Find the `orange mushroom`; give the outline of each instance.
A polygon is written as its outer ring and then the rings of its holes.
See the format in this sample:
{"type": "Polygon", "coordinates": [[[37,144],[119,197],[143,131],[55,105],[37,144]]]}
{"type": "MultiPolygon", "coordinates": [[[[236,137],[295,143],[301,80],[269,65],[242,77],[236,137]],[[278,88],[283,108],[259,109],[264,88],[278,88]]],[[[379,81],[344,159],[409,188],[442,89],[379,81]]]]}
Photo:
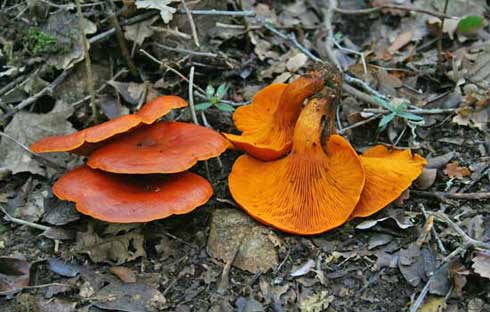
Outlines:
{"type": "Polygon", "coordinates": [[[124,135],[93,152],[88,159],[88,165],[93,168],[115,173],[136,174],[165,173],[174,173],[186,170],[193,166],[196,162],[218,156],[226,150],[229,143],[224,137],[211,129],[193,124],[180,122],[162,122],[143,127],[124,135]]]}
{"type": "Polygon", "coordinates": [[[118,223],[127,223],[146,222],[167,217],[171,215],[185,214],[206,203],[213,194],[212,188],[208,181],[200,176],[190,172],[186,172],[170,175],[149,175],[142,180],[141,176],[119,175],[91,169],[85,165],[71,171],[61,177],[53,186],[53,193],[60,199],[75,202],[77,211],[103,221],[118,223]]]}
{"type": "Polygon", "coordinates": [[[30,147],[32,151],[37,153],[60,152],[72,152],[81,155],[88,155],[104,142],[119,134],[124,133],[142,124],[151,124],[168,113],[171,109],[181,108],[187,106],[187,102],[183,99],[177,96],[161,96],[146,104],[136,113],[122,116],[68,135],[53,136],[41,139],[33,143],[30,147]]]}
{"type": "Polygon", "coordinates": [[[365,151],[360,158],[365,171],[366,181],[360,200],[351,217],[367,217],[377,212],[385,207],[401,195],[422,172],[424,167],[427,163],[425,159],[418,154],[412,155],[411,150],[388,150],[384,145],[378,145],[365,151]]]}
{"type": "Polygon", "coordinates": [[[364,184],[364,172],[359,158],[349,143],[342,136],[330,135],[324,150],[321,143],[321,123],[326,111],[325,106],[330,104],[330,99],[312,99],[302,111],[294,129],[292,149],[289,155],[279,160],[265,162],[247,155],[240,156],[235,163],[229,178],[229,189],[236,202],[253,217],[261,222],[290,233],[307,235],[321,233],[339,226],[347,221],[359,200],[364,184]]]}
{"type": "Polygon", "coordinates": [[[233,144],[236,147],[243,150],[258,159],[266,161],[278,159],[284,155],[290,150],[292,142],[292,137],[295,123],[300,113],[304,100],[319,91],[323,88],[325,72],[321,71],[313,71],[308,74],[301,77],[289,84],[273,84],[268,86],[257,93],[253,99],[251,104],[237,109],[233,116],[234,123],[237,129],[242,130],[242,135],[224,134],[233,144]]]}

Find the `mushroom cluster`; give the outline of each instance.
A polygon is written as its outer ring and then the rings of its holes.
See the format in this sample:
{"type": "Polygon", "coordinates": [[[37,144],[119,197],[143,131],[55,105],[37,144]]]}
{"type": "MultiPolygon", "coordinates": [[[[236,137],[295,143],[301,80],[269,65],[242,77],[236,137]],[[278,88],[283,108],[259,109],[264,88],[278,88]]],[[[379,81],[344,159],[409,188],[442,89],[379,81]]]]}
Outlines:
{"type": "Polygon", "coordinates": [[[106,222],[125,223],[146,222],[174,215],[188,213],[207,202],[213,193],[210,183],[202,177],[194,173],[187,171],[199,161],[218,156],[228,148],[229,142],[218,133],[208,128],[188,123],[171,121],[157,121],[173,109],[187,107],[187,102],[178,96],[161,96],[146,104],[136,113],[122,116],[72,134],[48,137],[35,142],[29,147],[35,153],[62,152],[70,152],[80,155],[88,156],[87,164],[68,172],[58,179],[53,186],[53,192],[59,199],[75,202],[77,211],[106,222]]]}
{"type": "Polygon", "coordinates": [[[229,189],[235,201],[252,217],[263,223],[289,233],[308,235],[317,234],[336,228],[352,218],[369,216],[379,211],[400,196],[421,173],[426,163],[424,158],[407,150],[390,150],[383,146],[375,146],[358,155],[348,141],[335,133],[335,103],[338,99],[338,88],[331,89],[324,86],[321,72],[312,72],[287,85],[273,84],[258,92],[250,105],[239,108],[233,116],[236,127],[244,133],[240,135],[225,135],[235,146],[247,152],[236,160],[229,176],[229,189]],[[306,106],[302,108],[303,101],[310,98],[306,106]]]}

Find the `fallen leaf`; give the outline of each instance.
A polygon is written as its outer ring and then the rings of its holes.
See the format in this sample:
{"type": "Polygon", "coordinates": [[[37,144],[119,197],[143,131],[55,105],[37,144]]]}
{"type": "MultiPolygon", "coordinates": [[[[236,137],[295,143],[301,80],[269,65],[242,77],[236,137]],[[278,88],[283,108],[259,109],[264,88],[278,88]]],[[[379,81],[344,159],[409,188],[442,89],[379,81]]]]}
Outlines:
{"type": "MultiPolygon", "coordinates": [[[[22,144],[27,146],[36,140],[45,137],[53,135],[58,135],[76,131],[73,127],[67,120],[74,110],[58,102],[52,112],[44,114],[38,114],[21,111],[17,113],[5,128],[4,132],[22,144]]],[[[9,169],[14,174],[20,172],[30,172],[36,174],[45,175],[45,171],[41,166],[39,162],[34,159],[32,155],[24,150],[16,144],[9,140],[2,138],[0,145],[0,160],[5,168],[9,169]]],[[[68,160],[70,156],[66,154],[56,153],[58,154],[45,156],[56,163],[62,163],[68,160]]]]}
{"type": "Polygon", "coordinates": [[[303,67],[307,62],[308,61],[308,57],[304,54],[302,53],[298,53],[292,57],[287,61],[286,66],[287,70],[294,73],[295,72],[299,69],[303,67]]]}
{"type": "Polygon", "coordinates": [[[470,170],[466,167],[460,167],[457,161],[454,161],[446,165],[445,169],[443,170],[446,175],[450,178],[462,179],[467,176],[471,174],[470,170]]]}
{"type": "Polygon", "coordinates": [[[440,312],[441,310],[445,305],[445,301],[446,301],[444,297],[428,297],[418,311],[421,312],[440,312]]]}
{"type": "Polygon", "coordinates": [[[111,267],[109,270],[114,274],[122,281],[125,283],[135,283],[136,281],[136,275],[132,269],[120,266],[114,266],[116,267],[111,267]]]}
{"type": "Polygon", "coordinates": [[[409,30],[411,31],[406,31],[399,34],[397,38],[396,38],[388,49],[388,51],[392,54],[398,51],[406,45],[412,40],[413,35],[413,31],[409,30]]]}
{"type": "Polygon", "coordinates": [[[415,183],[414,183],[417,188],[421,190],[426,190],[430,188],[434,183],[437,177],[437,169],[425,168],[424,167],[422,174],[416,179],[415,183]]]}
{"type": "Polygon", "coordinates": [[[485,278],[490,279],[490,253],[488,252],[481,251],[472,259],[473,263],[472,267],[476,273],[485,278]]]}
{"type": "Polygon", "coordinates": [[[307,262],[302,265],[298,267],[293,268],[292,273],[291,271],[290,276],[294,277],[298,277],[303,276],[309,273],[315,266],[315,261],[311,259],[310,258],[307,262]]]}
{"type": "Polygon", "coordinates": [[[101,289],[97,293],[97,300],[94,304],[97,308],[107,310],[112,310],[132,312],[137,312],[160,311],[165,307],[166,300],[160,291],[150,286],[143,284],[110,283],[110,284],[101,289]]]}
{"type": "Polygon", "coordinates": [[[135,232],[131,232],[119,235],[103,238],[99,237],[93,230],[93,228],[89,228],[88,232],[82,233],[78,233],[77,242],[75,248],[76,252],[87,254],[91,260],[97,263],[102,262],[106,262],[118,265],[137,258],[146,256],[146,254],[143,246],[144,238],[142,234],[135,232]]]}
{"type": "Polygon", "coordinates": [[[235,302],[235,306],[236,306],[238,312],[261,312],[265,311],[263,306],[257,301],[253,298],[247,299],[243,297],[239,297],[235,302]]]}
{"type": "Polygon", "coordinates": [[[50,270],[55,273],[62,276],[67,277],[74,277],[80,274],[81,268],[81,266],[73,264],[68,263],[64,261],[56,259],[50,259],[48,260],[49,268],[50,270]]]}
{"type": "Polygon", "coordinates": [[[321,291],[320,293],[314,294],[301,300],[299,307],[300,311],[305,312],[317,312],[326,311],[330,304],[334,301],[335,297],[328,294],[328,291],[321,291]]]}
{"type": "Polygon", "coordinates": [[[43,312],[74,312],[78,310],[76,307],[78,302],[56,298],[52,299],[46,299],[41,297],[37,297],[36,304],[32,309],[32,311],[43,312]]]}
{"type": "Polygon", "coordinates": [[[30,277],[30,273],[31,263],[17,258],[9,257],[0,257],[0,294],[10,294],[20,290],[25,287],[29,286],[30,277]]]}
{"type": "Polygon", "coordinates": [[[148,20],[137,23],[132,25],[128,25],[124,27],[124,34],[125,38],[132,41],[136,44],[140,46],[142,45],[145,39],[150,37],[154,32],[154,31],[150,26],[156,21],[156,17],[148,20]]]}
{"type": "Polygon", "coordinates": [[[167,24],[171,21],[176,10],[175,8],[169,6],[172,2],[176,2],[176,0],[137,0],[135,4],[137,8],[144,9],[155,9],[160,11],[160,15],[164,23],[167,24]]]}

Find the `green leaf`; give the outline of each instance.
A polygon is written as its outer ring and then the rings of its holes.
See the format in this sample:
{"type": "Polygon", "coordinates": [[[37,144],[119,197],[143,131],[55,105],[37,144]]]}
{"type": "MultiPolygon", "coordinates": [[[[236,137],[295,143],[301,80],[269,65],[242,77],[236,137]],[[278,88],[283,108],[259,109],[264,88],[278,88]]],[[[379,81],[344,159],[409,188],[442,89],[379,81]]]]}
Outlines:
{"type": "Polygon", "coordinates": [[[383,116],[383,117],[380,121],[378,127],[380,130],[381,131],[385,129],[388,124],[388,123],[392,121],[396,115],[397,114],[393,112],[388,115],[383,116]]]}
{"type": "Polygon", "coordinates": [[[409,120],[418,121],[423,121],[424,119],[423,117],[416,115],[412,113],[406,112],[398,112],[397,115],[401,117],[409,120]]]}
{"type": "Polygon", "coordinates": [[[474,15],[470,15],[468,16],[462,17],[459,22],[457,28],[458,33],[465,35],[470,35],[474,34],[479,30],[485,26],[485,20],[483,17],[474,15]]]}
{"type": "Polygon", "coordinates": [[[395,108],[388,102],[383,99],[378,97],[374,97],[375,101],[379,103],[380,105],[389,110],[392,112],[395,112],[395,108]]]}
{"type": "Polygon", "coordinates": [[[219,110],[226,112],[233,112],[235,110],[233,106],[229,104],[223,103],[219,103],[215,105],[219,110]]]}
{"type": "Polygon", "coordinates": [[[222,99],[226,94],[228,89],[228,85],[225,83],[221,84],[220,84],[215,94],[218,99],[222,99]]]}
{"type": "Polygon", "coordinates": [[[212,85],[208,85],[206,89],[206,96],[209,98],[213,97],[215,93],[215,89],[212,85]]]}
{"type": "Polygon", "coordinates": [[[208,102],[205,102],[201,103],[195,105],[195,110],[199,111],[208,109],[211,105],[212,107],[212,103],[208,102]]]}

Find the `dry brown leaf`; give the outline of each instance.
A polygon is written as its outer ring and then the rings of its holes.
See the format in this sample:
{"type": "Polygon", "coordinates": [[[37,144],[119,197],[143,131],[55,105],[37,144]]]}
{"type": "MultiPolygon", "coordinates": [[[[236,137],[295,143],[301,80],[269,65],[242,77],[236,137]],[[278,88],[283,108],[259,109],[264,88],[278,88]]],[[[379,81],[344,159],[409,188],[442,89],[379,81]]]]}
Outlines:
{"type": "Polygon", "coordinates": [[[410,31],[406,31],[399,34],[388,49],[388,51],[392,54],[398,51],[406,45],[411,41],[414,33],[411,29],[410,31]]]}
{"type": "Polygon", "coordinates": [[[447,164],[444,170],[444,173],[450,178],[462,179],[463,178],[470,175],[471,174],[470,170],[466,167],[460,167],[457,161],[450,162],[452,163],[447,164]]]}
{"type": "Polygon", "coordinates": [[[480,252],[471,260],[473,261],[473,265],[472,266],[475,272],[479,274],[479,275],[488,279],[490,279],[490,253],[486,252],[480,252]]]}
{"type": "Polygon", "coordinates": [[[121,266],[115,266],[108,269],[121,280],[125,283],[135,283],[136,281],[136,275],[132,269],[121,266]]]}

